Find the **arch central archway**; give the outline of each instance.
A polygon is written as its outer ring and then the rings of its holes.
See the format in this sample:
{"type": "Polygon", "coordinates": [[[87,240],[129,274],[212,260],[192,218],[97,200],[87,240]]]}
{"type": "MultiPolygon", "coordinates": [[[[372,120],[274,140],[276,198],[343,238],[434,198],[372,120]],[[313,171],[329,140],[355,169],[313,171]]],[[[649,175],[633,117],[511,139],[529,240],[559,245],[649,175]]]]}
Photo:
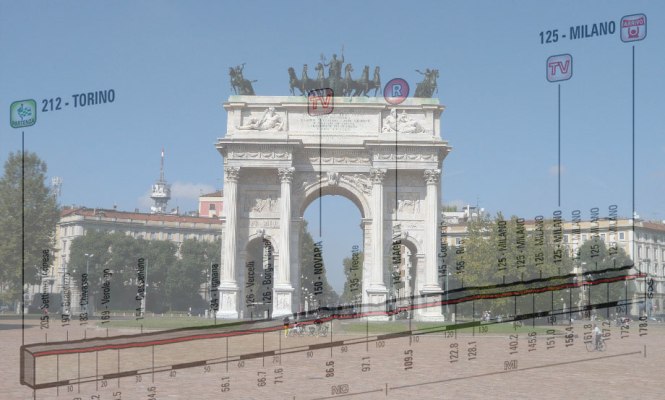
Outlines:
{"type": "Polygon", "coordinates": [[[295,282],[296,298],[300,300],[300,306],[297,310],[306,312],[315,310],[320,306],[352,305],[362,303],[362,273],[364,268],[361,256],[364,252],[364,231],[362,201],[353,195],[351,191],[337,186],[326,186],[312,192],[310,196],[305,195],[298,214],[302,222],[299,240],[298,253],[293,255],[299,260],[300,273],[296,276],[300,278],[295,282]],[[353,264],[353,254],[356,254],[356,260],[353,264]],[[323,290],[317,289],[317,283],[323,290]]]}
{"type": "MultiPolygon", "coordinates": [[[[352,98],[335,98],[335,111],[328,116],[309,116],[303,97],[233,96],[224,106],[228,112],[226,137],[218,141],[216,147],[224,158],[224,215],[219,318],[238,318],[246,289],[243,284],[245,250],[252,237],[269,237],[273,246],[274,270],[272,316],[288,315],[298,310],[299,262],[299,232],[305,209],[320,196],[331,195],[344,196],[359,208],[362,218],[364,261],[362,269],[362,300],[380,319],[388,298],[386,248],[390,244],[393,225],[398,223],[417,246],[419,274],[413,290],[419,294],[436,294],[442,292],[437,278],[439,185],[440,167],[450,148],[440,137],[439,118],[444,108],[432,99],[408,99],[396,109],[389,106],[382,99],[372,98],[360,102],[352,98]],[[399,111],[401,123],[419,128],[398,133],[390,122],[395,111],[399,111]],[[280,123],[268,126],[254,123],[266,115],[266,110],[280,123]]],[[[442,319],[440,308],[432,307],[418,313],[421,319],[442,319]]]]}

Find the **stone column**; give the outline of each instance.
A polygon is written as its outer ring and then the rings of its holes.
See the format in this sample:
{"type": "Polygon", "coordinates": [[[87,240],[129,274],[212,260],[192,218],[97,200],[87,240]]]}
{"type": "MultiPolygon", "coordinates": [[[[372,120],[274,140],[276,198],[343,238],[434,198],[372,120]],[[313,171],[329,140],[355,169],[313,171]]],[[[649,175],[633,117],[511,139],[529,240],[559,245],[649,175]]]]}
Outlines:
{"type": "MultiPolygon", "coordinates": [[[[371,168],[370,174],[373,185],[372,192],[372,264],[367,287],[367,294],[369,306],[369,311],[381,312],[386,310],[384,305],[373,307],[372,304],[376,304],[385,303],[387,296],[387,291],[384,280],[384,214],[383,182],[386,174],[386,169],[371,168]]],[[[387,319],[387,316],[378,316],[374,319],[387,319]]]]}
{"type": "Polygon", "coordinates": [[[286,168],[279,168],[278,173],[281,184],[280,217],[280,232],[279,255],[279,262],[277,266],[277,272],[275,275],[273,313],[273,317],[290,314],[292,313],[292,294],[294,290],[290,283],[291,275],[291,258],[290,254],[291,236],[291,185],[295,168],[290,167],[286,168]]]}
{"type": "Polygon", "coordinates": [[[238,191],[237,184],[239,176],[239,167],[225,167],[224,200],[224,212],[226,216],[224,242],[222,253],[223,264],[220,275],[219,297],[220,301],[219,310],[217,314],[218,318],[238,319],[237,299],[238,293],[238,287],[235,275],[236,259],[237,212],[238,206],[237,194],[238,191]]]}
{"type": "MultiPolygon", "coordinates": [[[[428,302],[437,302],[441,300],[442,296],[442,290],[438,282],[438,269],[437,267],[439,247],[437,247],[439,231],[438,223],[439,217],[439,188],[438,184],[441,173],[440,169],[424,170],[424,176],[426,184],[426,210],[424,238],[425,267],[422,282],[421,294],[426,296],[432,294],[421,301],[428,302]]],[[[439,320],[443,319],[440,305],[421,309],[421,318],[427,320],[439,320]]]]}

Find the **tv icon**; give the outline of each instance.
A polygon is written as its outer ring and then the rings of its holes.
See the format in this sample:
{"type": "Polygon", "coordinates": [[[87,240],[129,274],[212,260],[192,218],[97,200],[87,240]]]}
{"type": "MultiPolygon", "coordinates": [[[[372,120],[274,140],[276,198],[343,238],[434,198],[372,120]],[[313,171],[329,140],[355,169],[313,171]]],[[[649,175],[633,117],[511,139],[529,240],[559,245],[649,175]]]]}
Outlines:
{"type": "Polygon", "coordinates": [[[319,89],[309,90],[307,99],[308,105],[308,115],[313,116],[331,114],[334,108],[334,91],[330,88],[323,88],[319,89]]]}
{"type": "Polygon", "coordinates": [[[546,67],[547,69],[546,74],[548,82],[555,82],[569,80],[572,76],[572,56],[569,54],[553,55],[547,59],[546,67]]]}

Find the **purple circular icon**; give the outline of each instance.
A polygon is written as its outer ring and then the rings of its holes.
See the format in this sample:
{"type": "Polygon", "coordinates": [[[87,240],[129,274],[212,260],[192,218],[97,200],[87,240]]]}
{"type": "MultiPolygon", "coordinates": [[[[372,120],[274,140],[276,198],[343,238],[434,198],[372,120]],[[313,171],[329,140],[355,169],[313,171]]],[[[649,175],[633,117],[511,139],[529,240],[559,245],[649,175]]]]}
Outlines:
{"type": "Polygon", "coordinates": [[[401,104],[408,96],[409,92],[409,85],[404,79],[400,78],[394,78],[389,81],[385,86],[383,92],[384,97],[386,101],[390,104],[395,105],[401,104]]]}

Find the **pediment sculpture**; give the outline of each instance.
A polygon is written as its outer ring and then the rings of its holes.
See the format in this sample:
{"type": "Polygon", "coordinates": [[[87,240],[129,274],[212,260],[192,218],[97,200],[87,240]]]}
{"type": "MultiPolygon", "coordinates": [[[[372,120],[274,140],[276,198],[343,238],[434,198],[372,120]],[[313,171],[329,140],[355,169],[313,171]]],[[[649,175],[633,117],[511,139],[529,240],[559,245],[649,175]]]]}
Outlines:
{"type": "Polygon", "coordinates": [[[262,114],[261,118],[250,118],[247,123],[236,127],[239,130],[250,130],[267,131],[271,130],[278,131],[282,131],[284,128],[284,121],[282,117],[278,114],[276,112],[274,107],[270,107],[262,114]]]}
{"type": "Polygon", "coordinates": [[[404,109],[398,116],[396,109],[391,109],[389,115],[384,118],[382,126],[382,133],[394,133],[396,132],[409,134],[412,133],[425,133],[426,131],[419,122],[415,120],[407,114],[404,109]]]}

